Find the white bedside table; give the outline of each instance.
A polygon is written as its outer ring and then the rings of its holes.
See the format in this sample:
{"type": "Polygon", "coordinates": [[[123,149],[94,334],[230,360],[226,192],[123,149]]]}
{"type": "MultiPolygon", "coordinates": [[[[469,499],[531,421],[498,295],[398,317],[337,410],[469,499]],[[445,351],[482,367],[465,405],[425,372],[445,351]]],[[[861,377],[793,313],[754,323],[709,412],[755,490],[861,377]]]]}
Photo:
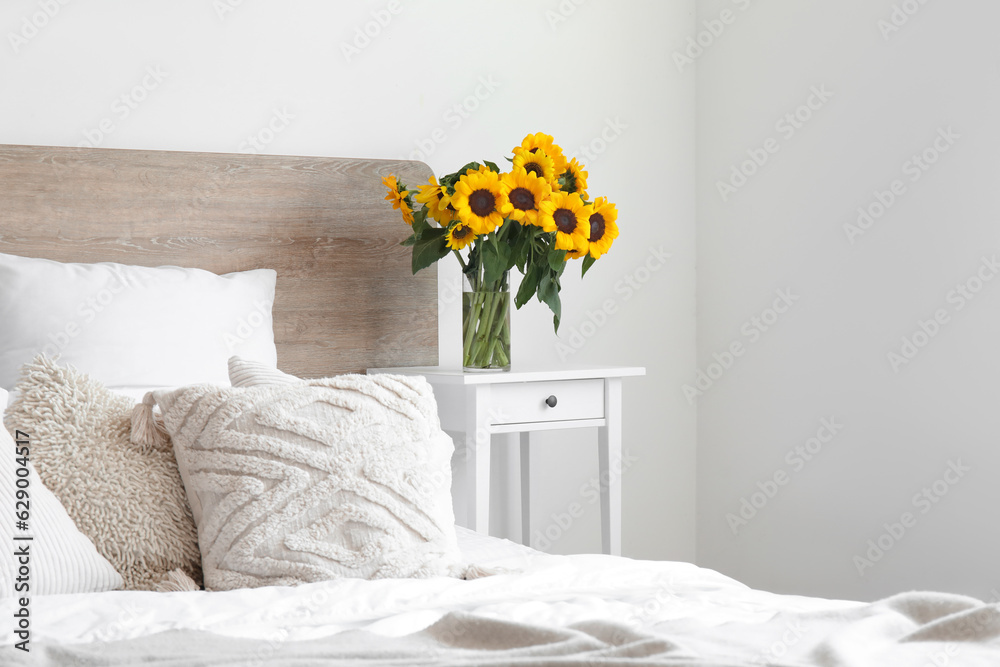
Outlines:
{"type": "Polygon", "coordinates": [[[546,370],[519,370],[477,373],[439,367],[369,368],[368,374],[387,373],[424,376],[434,388],[443,430],[463,434],[466,450],[469,528],[485,534],[489,529],[490,437],[496,433],[520,433],[522,541],[528,545],[530,533],[530,470],[528,451],[531,431],[591,427],[598,429],[602,539],[603,553],[621,555],[621,480],[612,467],[621,462],[621,378],[646,374],[643,367],[569,368],[546,370]]]}

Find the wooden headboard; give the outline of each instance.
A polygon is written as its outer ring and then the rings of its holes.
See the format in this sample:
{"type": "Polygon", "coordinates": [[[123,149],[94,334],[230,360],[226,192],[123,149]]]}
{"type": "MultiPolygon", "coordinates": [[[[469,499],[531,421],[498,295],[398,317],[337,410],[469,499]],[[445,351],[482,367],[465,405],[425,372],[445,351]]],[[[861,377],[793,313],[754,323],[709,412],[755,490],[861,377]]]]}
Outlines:
{"type": "Polygon", "coordinates": [[[274,313],[279,368],[302,377],[316,377],[376,367],[437,364],[438,304],[436,271],[410,272],[410,249],[398,246],[408,232],[398,213],[385,200],[381,177],[394,173],[410,184],[425,184],[432,171],[421,162],[399,161],[0,145],[0,252],[70,262],[113,262],[149,266],[172,265],[200,268],[220,274],[257,268],[274,268],[278,274],[274,313]]]}

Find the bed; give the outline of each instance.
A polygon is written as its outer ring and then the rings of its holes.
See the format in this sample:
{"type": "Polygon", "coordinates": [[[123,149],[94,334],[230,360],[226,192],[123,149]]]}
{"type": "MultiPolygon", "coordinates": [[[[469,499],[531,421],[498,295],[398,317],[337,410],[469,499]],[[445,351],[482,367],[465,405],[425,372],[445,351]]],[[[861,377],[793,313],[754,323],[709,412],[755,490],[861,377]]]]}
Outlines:
{"type": "MultiPolygon", "coordinates": [[[[205,591],[187,575],[157,590],[112,590],[124,581],[105,568],[104,591],[39,594],[9,589],[0,607],[0,663],[7,665],[130,665],[151,661],[167,665],[441,665],[1000,665],[1000,613],[996,605],[946,593],[905,593],[872,604],[781,595],[753,590],[726,576],[686,563],[643,561],[603,555],[554,556],[454,526],[448,489],[432,488],[425,493],[448,496],[448,507],[435,509],[443,518],[420,534],[438,534],[460,565],[401,576],[313,576],[311,580],[210,578],[219,568],[205,553],[205,591]]],[[[85,264],[128,263],[141,279],[145,267],[177,266],[208,271],[214,276],[247,275],[265,283],[274,274],[266,316],[252,308],[238,318],[236,337],[241,345],[270,329],[274,346],[240,368],[256,381],[242,387],[229,366],[226,390],[178,388],[182,362],[157,365],[148,352],[127,364],[129,337],[111,347],[110,399],[101,385],[78,385],[103,396],[104,406],[132,408],[128,446],[146,442],[148,453],[177,460],[184,485],[195,484],[197,467],[183,462],[179,439],[195,413],[185,412],[171,422],[176,405],[235,395],[300,400],[306,391],[348,391],[332,379],[372,368],[437,364],[437,282],[431,271],[412,276],[408,250],[397,245],[404,234],[379,181],[390,173],[420,184],[433,174],[422,162],[15,146],[0,146],[0,252],[13,267],[21,261],[85,264]],[[171,431],[175,449],[156,449],[157,433],[171,431]],[[129,376],[132,366],[146,364],[161,377],[129,376]],[[158,423],[152,407],[158,400],[163,419],[158,423]]],[[[19,426],[26,415],[36,416],[45,378],[62,378],[67,371],[47,362],[36,367],[34,388],[21,387],[17,410],[4,419],[13,441],[32,450],[51,446],[19,426]]],[[[89,335],[102,342],[123,327],[95,331],[84,326],[90,307],[78,306],[80,322],[56,323],[33,343],[70,358],[89,335]]],[[[31,324],[9,300],[33,289],[33,278],[14,287],[0,283],[8,298],[0,344],[31,324]]],[[[420,386],[381,385],[378,397],[415,396],[413,404],[430,409],[420,386]]],[[[187,491],[202,539],[209,521],[206,497],[187,491]]],[[[2,521],[13,526],[17,470],[6,481],[2,521]]],[[[60,550],[74,528],[63,524],[62,532],[32,546],[60,550]]],[[[17,557],[5,563],[9,584],[16,587],[17,557]]],[[[17,533],[9,531],[8,554],[24,547],[17,533]]],[[[149,318],[167,307],[169,299],[158,293],[149,318]]],[[[189,335],[197,328],[191,320],[169,337],[189,335]]],[[[70,476],[69,488],[81,484],[79,471],[52,471],[70,476]]],[[[173,350],[169,339],[158,343],[166,358],[173,350]]],[[[31,473],[33,494],[46,486],[31,473]]],[[[128,308],[149,308],[149,297],[128,308]]],[[[420,423],[435,434],[432,417],[420,423]]]]}

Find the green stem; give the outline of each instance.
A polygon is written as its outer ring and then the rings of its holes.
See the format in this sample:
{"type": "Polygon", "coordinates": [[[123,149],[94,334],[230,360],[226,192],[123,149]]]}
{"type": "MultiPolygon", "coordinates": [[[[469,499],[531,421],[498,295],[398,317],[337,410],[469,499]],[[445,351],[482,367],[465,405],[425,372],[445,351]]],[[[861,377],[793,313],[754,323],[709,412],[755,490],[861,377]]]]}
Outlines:
{"type": "Polygon", "coordinates": [[[502,333],[507,321],[507,311],[508,295],[502,292],[496,292],[492,312],[493,322],[491,326],[488,339],[488,352],[486,356],[487,362],[497,362],[492,365],[502,366],[507,364],[500,363],[499,357],[505,357],[502,352],[504,347],[502,333]]]}
{"type": "MultiPolygon", "coordinates": [[[[507,310],[503,319],[503,323],[499,334],[498,339],[505,342],[509,345],[510,341],[510,324],[509,317],[505,316],[509,314],[509,298],[508,296],[507,310]]],[[[501,344],[499,351],[499,356],[498,363],[502,366],[506,366],[510,364],[509,353],[509,347],[501,344]]]]}
{"type": "Polygon", "coordinates": [[[467,367],[474,367],[479,353],[479,347],[478,342],[480,337],[479,328],[483,314],[483,296],[481,292],[467,292],[463,297],[468,303],[463,315],[466,316],[463,346],[463,364],[467,367]]]}
{"type": "Polygon", "coordinates": [[[494,312],[493,304],[494,300],[494,292],[481,292],[483,299],[483,308],[479,323],[479,329],[476,336],[476,347],[478,354],[475,358],[477,365],[484,367],[488,366],[488,357],[490,345],[489,334],[491,328],[494,312]]]}
{"type": "Polygon", "coordinates": [[[471,365],[471,349],[475,333],[475,326],[478,319],[475,300],[477,293],[474,292],[465,297],[469,302],[465,307],[463,314],[466,318],[463,340],[463,364],[467,366],[471,365]]]}
{"type": "Polygon", "coordinates": [[[470,272],[466,274],[468,286],[474,290],[463,295],[463,366],[471,368],[497,368],[509,366],[509,336],[510,326],[508,316],[511,296],[509,290],[509,277],[506,272],[496,281],[488,285],[482,283],[481,267],[469,261],[470,272]]]}

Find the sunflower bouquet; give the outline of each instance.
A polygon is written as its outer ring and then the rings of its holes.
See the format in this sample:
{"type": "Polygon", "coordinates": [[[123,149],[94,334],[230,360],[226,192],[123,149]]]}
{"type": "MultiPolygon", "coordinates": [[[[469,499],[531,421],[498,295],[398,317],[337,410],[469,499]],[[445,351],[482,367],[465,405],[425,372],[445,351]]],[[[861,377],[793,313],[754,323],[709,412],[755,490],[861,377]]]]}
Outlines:
{"type": "Polygon", "coordinates": [[[389,192],[386,197],[412,228],[412,233],[401,245],[412,246],[412,269],[414,273],[453,253],[461,265],[466,285],[463,297],[463,365],[468,369],[510,369],[509,273],[515,266],[524,275],[513,301],[518,310],[534,296],[551,309],[556,332],[561,318],[560,279],[569,260],[580,260],[584,275],[597,259],[607,253],[618,234],[616,206],[601,196],[590,202],[587,190],[588,171],[575,159],[568,160],[549,134],[529,134],[512,152],[510,171],[504,172],[492,161],[472,162],[456,171],[412,190],[392,176],[382,179],[389,192]]]}

